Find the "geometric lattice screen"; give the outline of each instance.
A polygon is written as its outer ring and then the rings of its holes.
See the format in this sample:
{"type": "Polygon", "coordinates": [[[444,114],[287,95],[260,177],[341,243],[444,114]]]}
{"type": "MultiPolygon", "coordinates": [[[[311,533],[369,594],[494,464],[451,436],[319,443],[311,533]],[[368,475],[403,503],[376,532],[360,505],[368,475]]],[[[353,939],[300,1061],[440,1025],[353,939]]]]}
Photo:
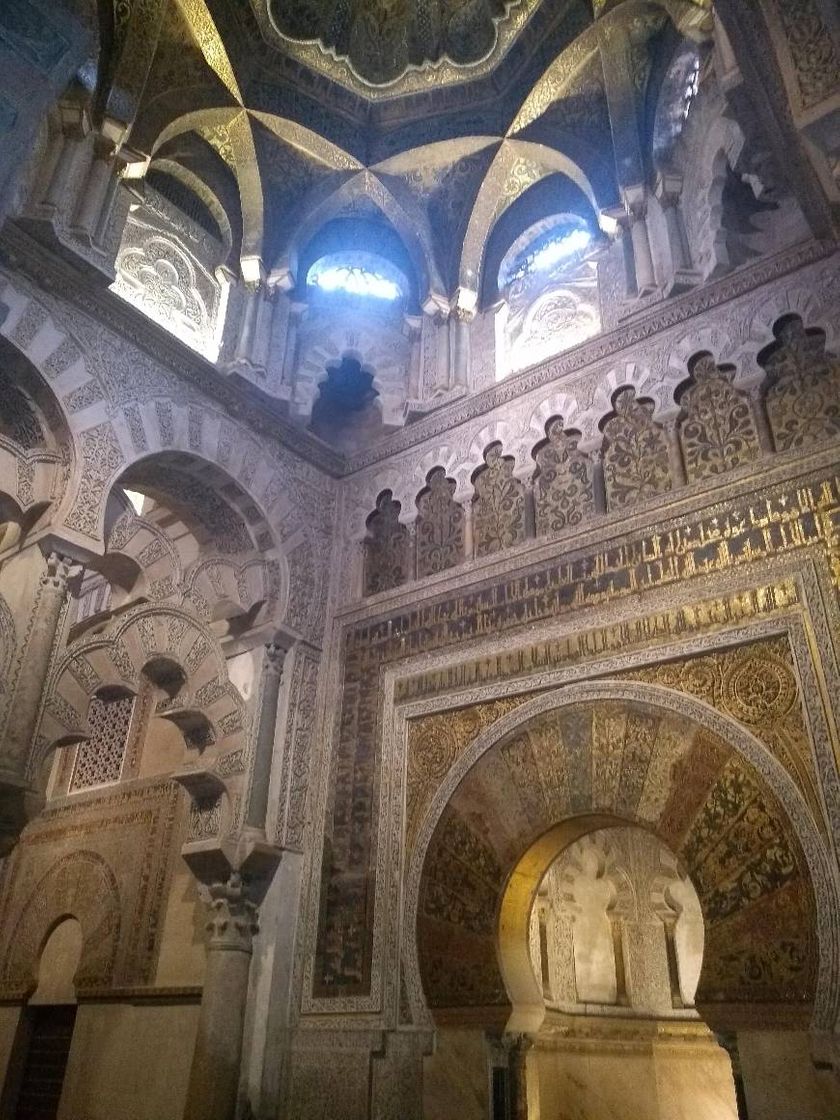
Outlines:
{"type": "Polygon", "coordinates": [[[71,792],[114,783],[119,781],[134,702],[133,695],[112,699],[95,697],[91,700],[88,712],[88,720],[92,733],[91,738],[78,746],[70,788],[71,792]]]}

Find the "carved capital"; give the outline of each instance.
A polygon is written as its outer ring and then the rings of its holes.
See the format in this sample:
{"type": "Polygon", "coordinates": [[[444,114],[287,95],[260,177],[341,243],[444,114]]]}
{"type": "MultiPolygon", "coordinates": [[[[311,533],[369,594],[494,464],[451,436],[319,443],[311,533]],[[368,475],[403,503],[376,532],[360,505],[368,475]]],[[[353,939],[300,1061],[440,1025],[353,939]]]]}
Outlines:
{"type": "Polygon", "coordinates": [[[631,225],[641,222],[646,220],[647,214],[647,200],[640,200],[628,204],[628,214],[631,225]]]}
{"type": "Polygon", "coordinates": [[[248,897],[247,886],[239,872],[233,872],[227,881],[212,883],[208,889],[209,898],[208,905],[209,916],[206,927],[209,936],[208,950],[235,950],[247,953],[251,951],[253,937],[259,930],[257,905],[248,897]]]}
{"type": "Polygon", "coordinates": [[[75,574],[78,569],[73,559],[52,550],[46,557],[46,569],[40,578],[42,586],[63,592],[66,588],[68,579],[75,574]]]}
{"type": "Polygon", "coordinates": [[[282,676],[284,663],[287,652],[287,648],[276,642],[273,641],[266,644],[265,649],[265,657],[263,663],[263,672],[265,676],[275,677],[278,681],[282,680],[282,676]]]}
{"type": "Polygon", "coordinates": [[[682,175],[668,173],[659,173],[655,188],[655,192],[663,209],[676,206],[682,193],[683,185],[682,175]]]}

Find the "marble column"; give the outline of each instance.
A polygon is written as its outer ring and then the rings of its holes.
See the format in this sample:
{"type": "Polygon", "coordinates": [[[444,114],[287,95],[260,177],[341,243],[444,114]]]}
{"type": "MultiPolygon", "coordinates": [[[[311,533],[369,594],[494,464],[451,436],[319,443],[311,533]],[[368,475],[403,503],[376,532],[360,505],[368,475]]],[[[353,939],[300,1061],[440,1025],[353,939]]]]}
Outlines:
{"type": "Polygon", "coordinates": [[[22,661],[9,710],[12,716],[6,730],[0,762],[0,856],[13,847],[28,818],[39,810],[44,795],[31,784],[27,772],[30,752],[50,663],[67,591],[67,582],[72,569],[72,560],[52,551],[46,558],[46,566],[40,577],[32,613],[30,629],[22,655],[22,661]]]}
{"type": "Polygon", "coordinates": [[[473,505],[473,498],[471,497],[463,503],[464,517],[464,557],[465,561],[471,561],[474,557],[473,505]]]}
{"type": "Polygon", "coordinates": [[[775,446],[767,412],[766,402],[762,385],[758,384],[751,387],[748,391],[752,414],[755,425],[759,445],[762,452],[766,454],[772,454],[775,450],[775,446]]]}
{"type": "Polygon", "coordinates": [[[635,272],[638,295],[643,296],[655,291],[656,283],[647,222],[647,205],[645,201],[630,203],[629,210],[630,231],[632,242],[635,272]]]}
{"type": "Polygon", "coordinates": [[[103,137],[95,137],[93,156],[81,193],[73,224],[74,231],[92,243],[108,190],[113,168],[114,145],[103,137]]]}
{"type": "Polygon", "coordinates": [[[256,325],[258,292],[257,287],[248,283],[245,287],[244,306],[237,343],[236,358],[240,360],[250,360],[254,334],[256,325]]]}
{"type": "Polygon", "coordinates": [[[43,204],[51,210],[58,210],[65,198],[77,148],[77,139],[63,130],[54,136],[51,142],[54,150],[50,155],[52,170],[43,199],[43,204]]]}
{"type": "Polygon", "coordinates": [[[678,488],[686,485],[687,479],[680,440],[679,435],[679,417],[673,417],[663,423],[663,430],[666,436],[669,466],[672,488],[678,488]]]}
{"type": "Polygon", "coordinates": [[[469,326],[472,314],[460,308],[455,308],[450,315],[449,321],[450,337],[450,387],[468,386],[470,361],[470,347],[469,326]]]}
{"type": "Polygon", "coordinates": [[[509,1062],[511,1097],[511,1120],[528,1120],[529,1116],[528,1095],[528,1054],[533,1045],[532,1040],[526,1036],[518,1036],[509,1048],[509,1062]]]}
{"type": "Polygon", "coordinates": [[[422,387],[422,350],[421,346],[422,330],[422,320],[418,317],[407,317],[406,322],[407,335],[410,343],[410,349],[407,396],[408,400],[416,401],[421,399],[422,387]]]}
{"type": "Polygon", "coordinates": [[[665,222],[668,245],[671,261],[671,275],[667,288],[669,294],[677,294],[699,284],[702,279],[701,274],[692,268],[690,249],[680,202],[682,190],[682,176],[667,174],[661,174],[658,179],[656,191],[665,222]]]}
{"type": "Polygon", "coordinates": [[[285,387],[288,387],[288,395],[291,396],[293,391],[298,355],[298,341],[301,324],[305,318],[308,311],[308,305],[302,302],[291,302],[289,306],[285,344],[283,354],[283,366],[281,382],[284,388],[283,396],[287,395],[285,387]]]}
{"type": "Polygon", "coordinates": [[[679,194],[665,190],[662,195],[660,200],[665,220],[674,271],[675,273],[684,272],[691,268],[688,244],[679,204],[679,194]]]}
{"type": "Polygon", "coordinates": [[[595,514],[606,514],[607,510],[606,490],[604,474],[603,453],[603,448],[596,448],[591,452],[592,468],[593,505],[595,514]]]}
{"type": "Polygon", "coordinates": [[[279,697],[286,651],[280,644],[272,642],[265,646],[261,678],[259,721],[254,751],[254,760],[250,793],[245,825],[264,833],[266,821],[271,770],[275,739],[279,697]]]}
{"type": "Polygon", "coordinates": [[[417,540],[416,517],[409,522],[404,522],[408,530],[408,562],[407,581],[411,581],[417,578],[417,540]]]}
{"type": "Polygon", "coordinates": [[[626,299],[633,299],[638,293],[638,288],[634,258],[632,238],[630,234],[629,219],[625,216],[617,220],[617,227],[616,238],[620,243],[622,254],[624,277],[624,295],[626,299]]]}
{"type": "Polygon", "coordinates": [[[213,883],[208,887],[207,962],[197,1035],[183,1120],[234,1120],[237,1099],[243,1035],[253,937],[258,930],[258,913],[256,905],[249,899],[243,877],[234,871],[226,883],[213,883]]]}

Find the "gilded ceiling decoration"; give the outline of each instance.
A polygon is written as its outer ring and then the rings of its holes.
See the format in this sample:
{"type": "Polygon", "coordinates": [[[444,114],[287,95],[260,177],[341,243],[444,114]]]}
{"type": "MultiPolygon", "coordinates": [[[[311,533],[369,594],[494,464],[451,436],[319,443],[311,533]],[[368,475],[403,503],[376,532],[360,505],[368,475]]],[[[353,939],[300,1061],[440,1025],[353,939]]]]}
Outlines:
{"type": "Polygon", "coordinates": [[[483,63],[492,65],[503,55],[538,6],[538,0],[376,0],[372,3],[351,5],[338,0],[297,0],[293,3],[277,0],[252,0],[256,13],[267,19],[278,38],[302,47],[305,61],[337,78],[342,68],[352,70],[353,75],[364,84],[381,87],[397,83],[411,71],[429,73],[435,81],[457,79],[459,71],[483,63]]]}

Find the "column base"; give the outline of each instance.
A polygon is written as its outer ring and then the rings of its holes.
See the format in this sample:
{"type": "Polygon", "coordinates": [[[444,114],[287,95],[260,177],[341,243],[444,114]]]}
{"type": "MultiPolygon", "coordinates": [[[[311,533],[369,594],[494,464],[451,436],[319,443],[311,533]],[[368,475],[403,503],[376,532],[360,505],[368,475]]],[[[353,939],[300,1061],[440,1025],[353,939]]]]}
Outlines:
{"type": "Polygon", "coordinates": [[[251,382],[256,376],[261,379],[265,378],[267,372],[265,367],[252,362],[250,359],[238,358],[232,361],[227,363],[222,366],[222,371],[229,376],[239,376],[251,382]]]}
{"type": "Polygon", "coordinates": [[[697,286],[702,283],[702,276],[698,271],[685,269],[681,269],[676,271],[664,290],[665,296],[679,295],[697,286]]]}

